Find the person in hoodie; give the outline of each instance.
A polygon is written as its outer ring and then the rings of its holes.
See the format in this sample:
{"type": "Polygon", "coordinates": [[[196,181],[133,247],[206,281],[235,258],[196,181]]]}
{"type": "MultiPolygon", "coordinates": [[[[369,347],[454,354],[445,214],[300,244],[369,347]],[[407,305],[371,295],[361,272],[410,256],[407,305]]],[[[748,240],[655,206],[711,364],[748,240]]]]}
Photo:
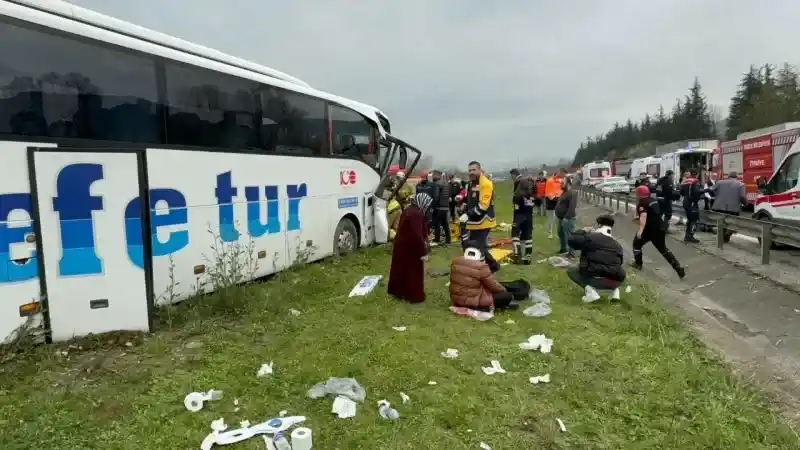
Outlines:
{"type": "Polygon", "coordinates": [[[583,301],[587,303],[598,301],[601,297],[597,290],[606,290],[611,291],[610,296],[611,300],[620,300],[619,286],[624,282],[626,275],[623,265],[623,250],[621,245],[612,235],[612,231],[615,221],[612,215],[602,215],[596,218],[596,225],[576,232],[571,235],[569,241],[570,247],[581,251],[579,266],[567,269],[567,274],[570,279],[584,289],[583,301]]]}
{"type": "Polygon", "coordinates": [[[649,189],[645,186],[640,186],[635,189],[635,194],[637,198],[637,212],[639,219],[639,227],[633,241],[634,263],[631,265],[636,269],[642,270],[643,266],[643,254],[642,247],[648,243],[652,243],[653,245],[682,279],[685,277],[685,270],[671,251],[666,247],[666,231],[660,212],[658,200],[652,197],[649,189]]]}
{"type": "Polygon", "coordinates": [[[510,174],[513,178],[513,194],[512,203],[513,207],[512,238],[513,259],[515,264],[522,264],[527,265],[531,264],[532,248],[533,217],[534,201],[534,184],[532,179],[527,176],[523,176],[518,169],[511,169],[510,174]]]}
{"type": "Polygon", "coordinates": [[[570,177],[564,177],[561,181],[561,192],[554,210],[554,214],[557,219],[557,228],[560,246],[559,253],[563,254],[567,257],[571,258],[575,256],[573,251],[569,244],[570,237],[575,227],[576,211],[578,200],[577,192],[571,188],[571,181],[570,177]]]}
{"type": "Polygon", "coordinates": [[[434,206],[432,219],[434,230],[434,240],[437,245],[447,245],[451,244],[451,236],[449,228],[448,211],[450,200],[450,184],[444,179],[441,171],[437,170],[433,172],[433,179],[437,188],[436,190],[437,196],[434,200],[434,206]],[[442,231],[444,234],[444,241],[442,241],[442,231]]]}
{"type": "Polygon", "coordinates": [[[462,188],[460,179],[456,177],[452,177],[449,183],[449,192],[450,196],[449,211],[449,216],[451,221],[456,222],[458,217],[456,214],[456,208],[457,204],[456,197],[461,189],[462,188]]]}
{"type": "Polygon", "coordinates": [[[699,202],[706,191],[697,179],[698,171],[693,169],[689,171],[689,176],[684,178],[681,185],[680,193],[683,200],[682,204],[687,220],[684,239],[685,242],[693,243],[697,243],[700,241],[695,238],[696,229],[700,217],[699,202]]]}
{"type": "Polygon", "coordinates": [[[672,202],[679,199],[679,196],[675,189],[674,182],[674,173],[671,169],[666,171],[665,175],[658,179],[655,190],[656,196],[658,200],[661,216],[665,226],[668,231],[672,215],[672,202]]]}

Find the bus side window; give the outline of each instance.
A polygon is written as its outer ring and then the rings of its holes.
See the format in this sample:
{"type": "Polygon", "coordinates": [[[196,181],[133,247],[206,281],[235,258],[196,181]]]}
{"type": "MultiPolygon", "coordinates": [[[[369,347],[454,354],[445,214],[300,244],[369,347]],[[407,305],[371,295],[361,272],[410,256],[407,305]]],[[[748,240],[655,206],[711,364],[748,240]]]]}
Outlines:
{"type": "Polygon", "coordinates": [[[156,106],[158,102],[155,57],[140,54],[101,43],[74,39],[55,32],[4,19],[0,29],[0,52],[4,56],[0,61],[0,133],[57,138],[69,138],[146,143],[161,143],[163,121],[157,114],[156,106]]]}
{"type": "Polygon", "coordinates": [[[325,102],[308,96],[270,86],[263,86],[261,98],[262,105],[261,132],[261,147],[273,152],[277,150],[300,156],[316,156],[324,154],[327,147],[327,128],[325,122],[325,102]]]}
{"type": "Polygon", "coordinates": [[[332,125],[332,139],[333,145],[332,154],[354,157],[364,160],[373,168],[378,164],[375,155],[375,138],[374,127],[362,116],[356,112],[338,105],[330,104],[330,117],[332,125]]]}

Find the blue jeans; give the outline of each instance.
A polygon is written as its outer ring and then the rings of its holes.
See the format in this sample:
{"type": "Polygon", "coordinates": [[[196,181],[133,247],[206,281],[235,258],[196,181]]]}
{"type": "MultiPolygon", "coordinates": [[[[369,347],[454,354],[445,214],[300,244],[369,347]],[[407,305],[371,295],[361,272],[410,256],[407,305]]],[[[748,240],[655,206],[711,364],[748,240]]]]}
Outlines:
{"type": "Polygon", "coordinates": [[[560,245],[560,253],[573,253],[572,249],[569,248],[568,243],[569,239],[571,235],[574,230],[575,224],[575,219],[571,218],[567,219],[558,219],[558,224],[557,228],[560,245]]]}

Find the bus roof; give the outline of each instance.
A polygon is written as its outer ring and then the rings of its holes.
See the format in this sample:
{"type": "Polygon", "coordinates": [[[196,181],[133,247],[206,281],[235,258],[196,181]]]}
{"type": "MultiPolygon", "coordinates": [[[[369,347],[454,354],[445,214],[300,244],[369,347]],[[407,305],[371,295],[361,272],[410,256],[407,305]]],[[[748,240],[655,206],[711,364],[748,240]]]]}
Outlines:
{"type": "Polygon", "coordinates": [[[388,123],[388,118],[376,107],[313,88],[307,83],[286,73],[239,58],[159,32],[114,18],[91,10],[74,5],[62,0],[6,0],[5,2],[33,9],[149,43],[209,60],[252,73],[274,79],[268,83],[279,87],[314,96],[337,103],[352,109],[374,122],[382,132],[386,132],[380,119],[381,115],[388,123]]]}

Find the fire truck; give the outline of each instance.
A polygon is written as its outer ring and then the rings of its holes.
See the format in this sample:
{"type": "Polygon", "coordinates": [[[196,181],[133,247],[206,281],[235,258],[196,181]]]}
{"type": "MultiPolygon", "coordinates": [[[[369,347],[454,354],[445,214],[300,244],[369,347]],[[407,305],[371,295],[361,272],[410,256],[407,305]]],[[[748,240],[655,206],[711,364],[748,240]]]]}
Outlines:
{"type": "Polygon", "coordinates": [[[722,143],[715,151],[713,167],[720,180],[727,174],[734,171],[740,174],[740,178],[746,185],[747,198],[750,205],[754,205],[760,193],[756,182],[760,178],[769,179],[773,173],[776,165],[780,163],[787,152],[800,135],[800,122],[791,122],[739,134],[736,140],[722,143]]]}

